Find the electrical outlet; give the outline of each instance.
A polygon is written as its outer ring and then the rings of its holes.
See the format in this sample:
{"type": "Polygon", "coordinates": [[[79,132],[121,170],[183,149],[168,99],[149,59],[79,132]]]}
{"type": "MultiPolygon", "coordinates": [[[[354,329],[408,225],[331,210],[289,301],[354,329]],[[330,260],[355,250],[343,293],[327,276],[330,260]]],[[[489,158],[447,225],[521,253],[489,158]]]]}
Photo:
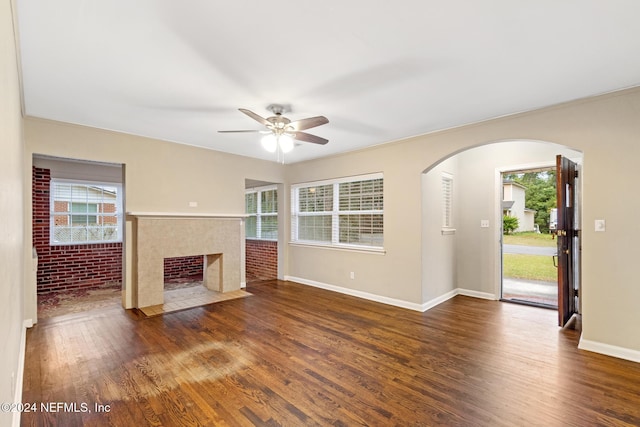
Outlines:
{"type": "Polygon", "coordinates": [[[355,274],[354,272],[350,272],[350,279],[355,279],[355,274]]]}
{"type": "Polygon", "coordinates": [[[480,223],[481,228],[489,228],[489,220],[481,220],[481,225],[480,223]]]}
{"type": "Polygon", "coordinates": [[[198,202],[192,201],[193,202],[189,202],[189,207],[196,207],[198,206],[198,202]]]}

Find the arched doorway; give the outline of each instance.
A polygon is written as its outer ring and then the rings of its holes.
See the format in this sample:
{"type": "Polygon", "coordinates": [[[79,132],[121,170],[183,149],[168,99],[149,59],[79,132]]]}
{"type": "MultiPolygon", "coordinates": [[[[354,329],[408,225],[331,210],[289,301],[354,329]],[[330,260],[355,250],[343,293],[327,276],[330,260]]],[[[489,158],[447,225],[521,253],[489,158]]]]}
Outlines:
{"type": "Polygon", "coordinates": [[[448,294],[464,294],[491,299],[499,299],[501,295],[502,277],[502,190],[501,171],[545,164],[552,165],[557,154],[580,160],[582,153],[551,142],[524,140],[507,140],[494,142],[451,154],[425,169],[422,178],[422,298],[424,303],[442,298],[448,294]],[[491,251],[480,251],[480,247],[484,248],[491,247],[491,251]]]}

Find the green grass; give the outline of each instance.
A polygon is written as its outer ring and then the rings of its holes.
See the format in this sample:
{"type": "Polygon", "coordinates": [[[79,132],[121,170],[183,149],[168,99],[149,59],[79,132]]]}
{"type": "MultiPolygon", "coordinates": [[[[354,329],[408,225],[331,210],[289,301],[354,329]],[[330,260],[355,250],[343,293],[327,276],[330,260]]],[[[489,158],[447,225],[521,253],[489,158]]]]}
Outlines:
{"type": "Polygon", "coordinates": [[[503,254],[503,276],[506,278],[516,278],[528,280],[533,280],[550,281],[555,282],[557,279],[557,269],[553,266],[553,261],[551,256],[513,254],[503,254]]]}
{"type": "Polygon", "coordinates": [[[504,235],[503,240],[504,244],[535,246],[556,247],[557,242],[554,238],[552,241],[552,236],[549,234],[538,233],[528,232],[523,232],[521,233],[515,233],[511,235],[504,235]]]}

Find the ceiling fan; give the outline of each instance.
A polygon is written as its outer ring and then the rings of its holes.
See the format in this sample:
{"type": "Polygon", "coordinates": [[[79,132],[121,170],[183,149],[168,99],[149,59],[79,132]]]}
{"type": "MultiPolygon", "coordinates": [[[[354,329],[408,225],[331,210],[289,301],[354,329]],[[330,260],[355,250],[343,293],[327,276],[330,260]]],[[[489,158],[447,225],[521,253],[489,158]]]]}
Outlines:
{"type": "Polygon", "coordinates": [[[293,140],[301,141],[323,145],[329,142],[327,139],[301,131],[325,124],[330,121],[324,116],[318,116],[292,121],[281,114],[290,111],[290,107],[285,105],[277,104],[271,104],[266,108],[275,115],[265,118],[249,110],[241,108],[238,110],[265,126],[268,130],[239,130],[219,131],[219,133],[263,133],[262,144],[267,151],[274,152],[279,148],[284,153],[292,150],[294,145],[293,140]]]}

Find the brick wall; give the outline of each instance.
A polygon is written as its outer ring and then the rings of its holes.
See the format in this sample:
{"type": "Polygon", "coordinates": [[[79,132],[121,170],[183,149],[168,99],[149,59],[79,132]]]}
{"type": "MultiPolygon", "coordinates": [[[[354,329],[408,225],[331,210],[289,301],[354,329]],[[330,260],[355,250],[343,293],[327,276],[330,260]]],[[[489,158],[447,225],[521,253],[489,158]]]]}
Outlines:
{"type": "Polygon", "coordinates": [[[50,170],[34,167],[32,175],[33,191],[33,244],[37,250],[39,264],[37,278],[37,293],[65,290],[93,288],[107,286],[120,286],[122,278],[122,243],[109,243],[82,245],[70,245],[50,246],[49,242],[50,234],[49,212],[50,204],[50,170]]]}
{"type": "Polygon", "coordinates": [[[164,274],[165,282],[173,282],[185,280],[194,281],[203,281],[204,261],[204,255],[198,256],[181,257],[171,258],[164,258],[164,274]]]}
{"type": "Polygon", "coordinates": [[[277,241],[273,241],[246,239],[246,278],[247,282],[260,280],[277,279],[277,241]]]}

